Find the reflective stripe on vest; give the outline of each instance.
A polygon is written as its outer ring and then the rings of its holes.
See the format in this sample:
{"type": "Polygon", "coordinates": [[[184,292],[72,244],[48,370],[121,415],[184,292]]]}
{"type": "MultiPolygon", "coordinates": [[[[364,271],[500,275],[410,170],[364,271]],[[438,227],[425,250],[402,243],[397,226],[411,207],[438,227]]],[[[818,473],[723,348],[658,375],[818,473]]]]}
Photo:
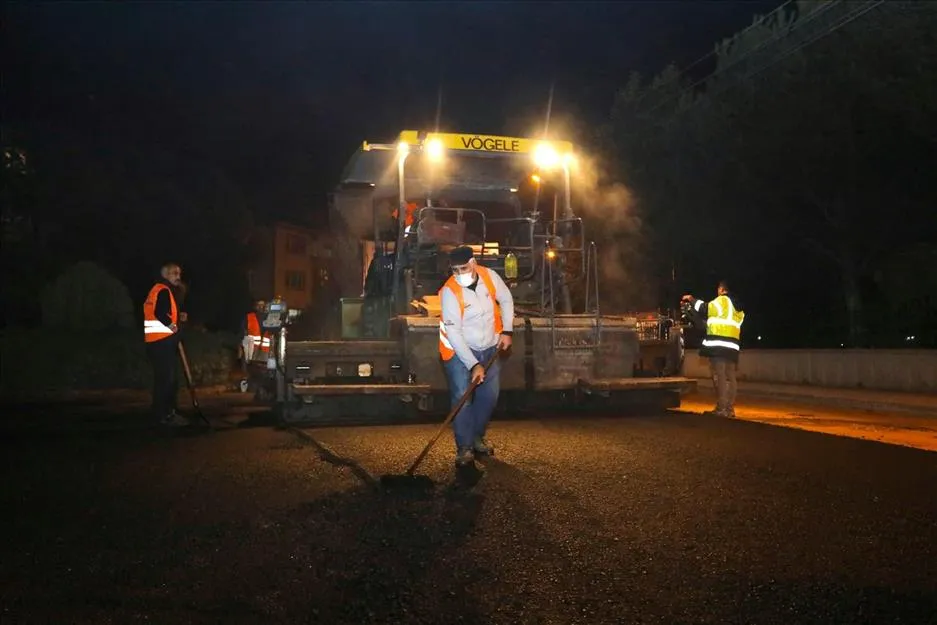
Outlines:
{"type": "Polygon", "coordinates": [[[260,323],[256,313],[251,312],[247,314],[247,335],[251,340],[255,348],[261,351],[269,351],[271,343],[270,337],[262,332],[260,323]]]}
{"type": "MultiPolygon", "coordinates": [[[[487,268],[478,265],[477,272],[479,277],[485,285],[494,306],[494,325],[495,335],[500,334],[503,328],[500,306],[496,298],[494,284],[487,268]]],[[[445,361],[451,360],[455,352],[448,338],[444,320],[440,317],[439,328],[439,349],[441,357],[445,361]]],[[[460,315],[464,317],[465,306],[462,286],[456,281],[455,276],[451,276],[438,293],[441,301],[444,289],[449,288],[455,296],[460,308],[460,315]]]]}
{"type": "Polygon", "coordinates": [[[701,343],[705,347],[719,347],[739,351],[739,344],[741,327],[744,320],[744,312],[736,310],[732,301],[728,296],[723,295],[708,303],[708,311],[706,336],[701,343]]]}
{"type": "Polygon", "coordinates": [[[178,324],[178,314],[176,302],[171,290],[166,284],[156,283],[151,289],[144,303],[144,328],[145,342],[149,343],[158,341],[173,335],[172,330],[156,317],[155,312],[156,304],[160,291],[167,290],[170,300],[170,319],[172,324],[178,324]]]}

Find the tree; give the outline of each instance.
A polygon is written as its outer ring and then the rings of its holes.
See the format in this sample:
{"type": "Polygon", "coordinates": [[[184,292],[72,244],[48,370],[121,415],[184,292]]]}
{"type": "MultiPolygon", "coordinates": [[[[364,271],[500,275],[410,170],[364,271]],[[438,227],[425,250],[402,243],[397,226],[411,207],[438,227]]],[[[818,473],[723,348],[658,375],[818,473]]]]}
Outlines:
{"type": "MultiPolygon", "coordinates": [[[[656,248],[662,260],[676,255],[675,249],[693,250],[684,263],[733,269],[753,291],[771,283],[775,296],[822,301],[829,289],[840,292],[842,317],[851,345],[869,342],[863,302],[871,295],[873,270],[892,250],[935,235],[934,221],[924,207],[933,206],[935,185],[920,164],[934,159],[935,79],[937,74],[932,33],[937,25],[937,11],[931,3],[799,3],[793,13],[776,12],[771,19],[757,18],[752,27],[716,47],[717,68],[710,80],[700,85],[686,85],[671,67],[644,87],[634,77],[622,91],[613,114],[616,146],[646,215],[652,215],[657,240],[671,236],[671,244],[656,248]],[[902,219],[882,220],[884,206],[902,219]]],[[[765,312],[784,322],[780,307],[765,304],[765,312]]]]}
{"type": "Polygon", "coordinates": [[[136,327],[133,303],[126,286],[104,268],[92,262],[80,262],[70,267],[54,281],[43,288],[41,297],[43,326],[81,332],[96,332],[117,329],[131,329],[136,327]]]}

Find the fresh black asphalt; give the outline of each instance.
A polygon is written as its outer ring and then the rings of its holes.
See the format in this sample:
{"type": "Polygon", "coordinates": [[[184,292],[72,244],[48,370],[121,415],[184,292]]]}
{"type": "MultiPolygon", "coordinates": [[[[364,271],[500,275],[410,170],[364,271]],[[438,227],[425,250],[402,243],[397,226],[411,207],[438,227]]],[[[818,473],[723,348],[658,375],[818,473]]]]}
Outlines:
{"type": "Polygon", "coordinates": [[[0,617],[1,623],[324,623],[756,623],[937,623],[937,453],[763,425],[681,413],[617,417],[586,415],[495,421],[491,433],[497,458],[478,463],[478,471],[454,474],[450,436],[444,436],[419,471],[438,483],[433,493],[380,490],[377,476],[403,472],[435,429],[436,425],[290,429],[275,427],[264,416],[210,407],[217,432],[170,436],[141,427],[138,416],[56,407],[8,423],[2,430],[0,617]]]}

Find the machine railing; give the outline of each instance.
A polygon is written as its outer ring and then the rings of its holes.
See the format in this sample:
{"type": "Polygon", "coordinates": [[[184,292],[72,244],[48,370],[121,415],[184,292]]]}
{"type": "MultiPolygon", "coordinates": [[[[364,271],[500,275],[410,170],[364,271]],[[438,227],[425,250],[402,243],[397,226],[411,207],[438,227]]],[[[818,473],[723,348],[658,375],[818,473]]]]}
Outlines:
{"type": "Polygon", "coordinates": [[[535,239],[541,240],[545,244],[549,244],[552,251],[559,255],[567,256],[576,251],[579,255],[579,262],[580,266],[579,277],[584,277],[586,270],[586,239],[582,217],[558,219],[544,223],[544,234],[535,235],[535,239]],[[568,245],[570,239],[579,241],[579,245],[568,245]],[[564,243],[560,246],[554,245],[557,238],[564,243]],[[560,225],[565,225],[564,231],[560,231],[560,225]]]}
{"type": "Polygon", "coordinates": [[[418,212],[415,231],[414,235],[417,243],[413,252],[412,263],[413,267],[413,281],[419,284],[424,276],[421,272],[421,247],[425,245],[450,245],[457,246],[466,243],[466,232],[468,221],[464,219],[466,214],[476,216],[480,220],[481,236],[480,263],[485,254],[485,243],[487,236],[487,219],[483,211],[477,209],[441,207],[422,207],[418,212]],[[455,214],[455,221],[439,220],[435,219],[436,213],[443,214],[455,214]]]}
{"type": "Polygon", "coordinates": [[[520,281],[525,281],[533,278],[536,272],[536,262],[534,261],[535,241],[535,235],[534,233],[537,222],[535,219],[527,217],[522,217],[518,218],[504,218],[488,219],[487,223],[492,225],[501,224],[523,224],[527,227],[524,228],[524,245],[512,243],[503,243],[499,242],[499,247],[498,256],[512,252],[526,254],[530,261],[530,271],[522,275],[520,273],[516,279],[520,281]]]}
{"type": "Polygon", "coordinates": [[[597,247],[594,241],[590,241],[584,256],[584,268],[585,286],[584,309],[582,314],[591,316],[593,321],[592,326],[591,340],[584,344],[564,345],[557,341],[556,324],[556,295],[554,289],[554,262],[548,259],[546,254],[542,254],[541,269],[543,279],[541,287],[541,311],[548,310],[549,314],[552,349],[597,349],[601,343],[601,324],[598,279],[597,247]],[[545,298],[548,289],[549,295],[549,307],[545,298]],[[590,306],[594,297],[594,307],[590,306]]]}
{"type": "Polygon", "coordinates": [[[479,216],[481,224],[481,239],[484,244],[487,234],[487,220],[483,211],[477,209],[441,207],[423,207],[419,209],[417,222],[416,233],[418,244],[437,243],[459,245],[465,243],[465,228],[458,228],[468,222],[462,218],[466,213],[479,216]],[[455,222],[434,219],[436,213],[447,214],[453,214],[457,217],[455,222]],[[454,228],[439,227],[438,223],[456,227],[454,228]],[[434,232],[429,232],[430,228],[434,226],[440,228],[434,232]],[[450,239],[439,235],[451,235],[450,239]]]}

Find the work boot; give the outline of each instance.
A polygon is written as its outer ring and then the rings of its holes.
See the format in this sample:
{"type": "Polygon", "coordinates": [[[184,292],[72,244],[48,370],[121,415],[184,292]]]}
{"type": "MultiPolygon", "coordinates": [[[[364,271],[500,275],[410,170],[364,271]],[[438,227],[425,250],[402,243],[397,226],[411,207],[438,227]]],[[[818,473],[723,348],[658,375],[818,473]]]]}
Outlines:
{"type": "Polygon", "coordinates": [[[474,462],[474,454],[472,448],[460,448],[457,453],[455,463],[457,467],[464,467],[469,465],[474,462]]]}
{"type": "Polygon", "coordinates": [[[190,425],[190,421],[174,410],[160,421],[162,425],[172,427],[182,427],[190,425]]]}
{"type": "Polygon", "coordinates": [[[494,448],[487,440],[482,437],[477,437],[474,442],[474,451],[476,454],[493,456],[495,452],[494,448]]]}

